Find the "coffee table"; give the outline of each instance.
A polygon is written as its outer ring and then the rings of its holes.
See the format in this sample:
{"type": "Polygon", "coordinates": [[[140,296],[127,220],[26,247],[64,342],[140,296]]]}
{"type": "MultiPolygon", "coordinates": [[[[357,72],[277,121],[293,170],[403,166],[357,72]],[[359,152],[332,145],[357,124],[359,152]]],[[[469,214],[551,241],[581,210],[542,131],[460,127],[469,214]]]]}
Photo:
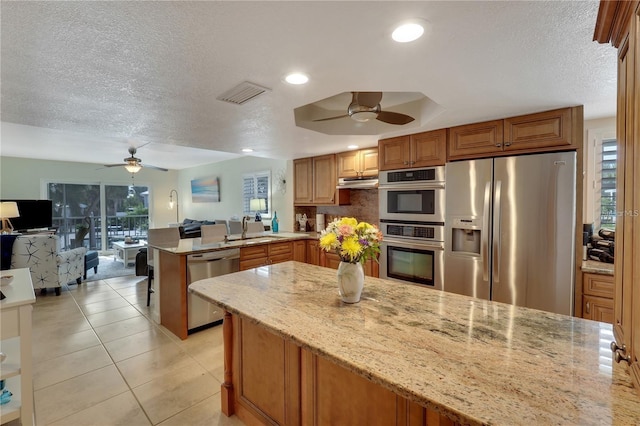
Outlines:
{"type": "Polygon", "coordinates": [[[147,247],[147,241],[141,240],[137,243],[113,242],[112,246],[114,250],[114,261],[118,260],[123,262],[125,267],[130,263],[135,263],[135,257],[140,248],[144,248],[147,247]]]}

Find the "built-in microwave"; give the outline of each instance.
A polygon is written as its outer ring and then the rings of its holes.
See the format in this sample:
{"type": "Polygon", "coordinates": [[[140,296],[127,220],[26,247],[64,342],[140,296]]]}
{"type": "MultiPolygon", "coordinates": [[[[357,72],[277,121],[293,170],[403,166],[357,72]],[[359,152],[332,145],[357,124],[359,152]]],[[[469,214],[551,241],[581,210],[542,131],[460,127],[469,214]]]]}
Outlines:
{"type": "Polygon", "coordinates": [[[381,172],[379,178],[379,213],[381,219],[428,222],[444,224],[445,192],[445,170],[443,166],[429,168],[413,170],[402,170],[381,172]]]}

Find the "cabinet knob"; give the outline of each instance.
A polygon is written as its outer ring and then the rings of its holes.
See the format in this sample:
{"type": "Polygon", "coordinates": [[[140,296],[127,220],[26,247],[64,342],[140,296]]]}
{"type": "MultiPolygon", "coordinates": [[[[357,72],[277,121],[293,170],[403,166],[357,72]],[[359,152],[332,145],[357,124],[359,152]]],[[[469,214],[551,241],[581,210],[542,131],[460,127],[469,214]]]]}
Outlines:
{"type": "Polygon", "coordinates": [[[409,162],[408,161],[404,161],[403,164],[404,165],[409,165],[409,162]]]}
{"type": "Polygon", "coordinates": [[[505,142],[504,145],[507,146],[511,146],[512,143],[510,142],[505,142]]]}
{"type": "Polygon", "coordinates": [[[611,351],[614,352],[621,350],[624,354],[626,351],[626,346],[624,343],[622,346],[618,346],[616,342],[617,341],[612,341],[610,345],[611,351]]]}
{"type": "Polygon", "coordinates": [[[622,350],[617,350],[614,355],[614,359],[616,362],[617,363],[621,363],[619,362],[624,361],[630,364],[631,362],[631,356],[629,355],[623,355],[624,352],[620,351],[622,350]]]}
{"type": "Polygon", "coordinates": [[[502,143],[496,143],[495,146],[498,147],[502,147],[502,143]]]}
{"type": "Polygon", "coordinates": [[[586,305],[586,313],[589,314],[590,312],[590,302],[587,302],[586,305]]]}

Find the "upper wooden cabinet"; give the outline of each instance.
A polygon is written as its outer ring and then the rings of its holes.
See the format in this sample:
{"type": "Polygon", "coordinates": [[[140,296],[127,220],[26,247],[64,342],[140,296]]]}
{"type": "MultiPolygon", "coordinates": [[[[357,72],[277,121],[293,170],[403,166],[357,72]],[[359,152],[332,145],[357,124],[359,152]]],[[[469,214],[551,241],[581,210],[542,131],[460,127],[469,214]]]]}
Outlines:
{"type": "Polygon", "coordinates": [[[333,154],[294,160],[294,205],[326,205],[349,204],[349,191],[337,191],[336,156],[333,154]]]}
{"type": "Polygon", "coordinates": [[[371,148],[354,151],[343,152],[336,155],[337,163],[337,170],[338,178],[365,177],[376,176],[378,173],[378,148],[371,148]]]}
{"type": "Polygon", "coordinates": [[[446,140],[447,136],[446,129],[438,130],[380,140],[378,148],[379,152],[379,171],[444,165],[446,161],[446,140]]]}
{"type": "Polygon", "coordinates": [[[582,134],[579,130],[582,126],[582,106],[507,118],[502,120],[496,120],[453,127],[449,129],[449,160],[465,159],[504,155],[515,153],[538,152],[553,150],[576,148],[581,141],[582,134]]]}

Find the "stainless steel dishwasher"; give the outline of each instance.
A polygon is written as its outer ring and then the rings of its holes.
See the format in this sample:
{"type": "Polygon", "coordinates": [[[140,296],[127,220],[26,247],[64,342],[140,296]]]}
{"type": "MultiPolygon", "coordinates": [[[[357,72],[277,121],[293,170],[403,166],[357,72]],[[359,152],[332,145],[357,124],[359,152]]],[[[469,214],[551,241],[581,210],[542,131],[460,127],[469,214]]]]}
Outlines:
{"type": "MultiPolygon", "coordinates": [[[[234,249],[222,250],[204,253],[187,255],[187,275],[188,285],[196,281],[239,271],[240,249],[234,249]]],[[[206,328],[223,319],[223,313],[222,309],[191,293],[187,293],[188,332],[191,333],[206,328]]]]}

